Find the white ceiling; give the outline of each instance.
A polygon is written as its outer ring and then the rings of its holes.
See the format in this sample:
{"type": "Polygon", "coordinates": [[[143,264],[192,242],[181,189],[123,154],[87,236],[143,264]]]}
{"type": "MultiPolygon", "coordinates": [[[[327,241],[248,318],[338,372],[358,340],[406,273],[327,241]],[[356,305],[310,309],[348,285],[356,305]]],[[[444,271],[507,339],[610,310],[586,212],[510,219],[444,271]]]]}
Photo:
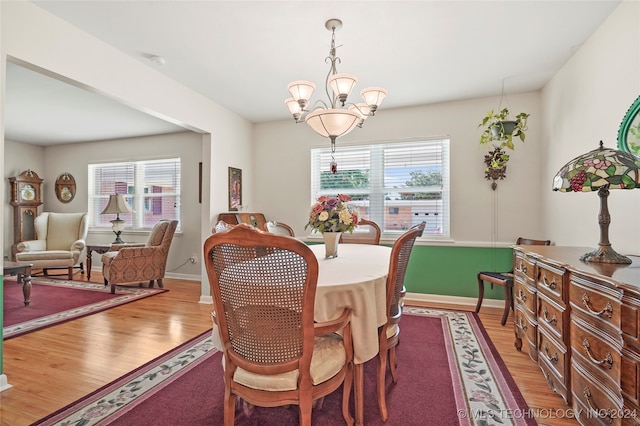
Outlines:
{"type": "MultiPolygon", "coordinates": [[[[323,25],[328,18],[340,18],[345,26],[335,34],[340,60],[337,71],[355,73],[360,79],[354,93],[367,86],[383,86],[390,92],[379,112],[385,109],[499,95],[503,84],[506,94],[539,90],[619,4],[619,0],[589,1],[189,1],[100,1],[33,1],[37,5],[202,94],[254,123],[291,118],[284,104],[288,82],[298,79],[313,80],[318,88],[312,100],[326,98],[323,85],[329,67],[324,61],[328,54],[331,34],[323,25]],[[149,61],[149,54],[164,57],[164,66],[149,61]]],[[[90,92],[42,76],[18,66],[8,66],[5,129],[7,138],[36,144],[65,143],[174,132],[182,129],[115,103],[90,92]]]]}

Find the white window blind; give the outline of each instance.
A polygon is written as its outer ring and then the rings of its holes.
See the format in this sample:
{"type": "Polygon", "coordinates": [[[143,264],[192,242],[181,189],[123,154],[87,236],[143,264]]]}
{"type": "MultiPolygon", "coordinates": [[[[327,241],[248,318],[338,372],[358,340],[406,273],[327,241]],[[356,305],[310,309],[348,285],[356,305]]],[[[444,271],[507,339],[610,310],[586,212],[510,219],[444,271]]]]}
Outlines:
{"type": "Polygon", "coordinates": [[[180,220],[180,189],[181,167],[179,158],[158,160],[97,164],[89,164],[88,169],[89,188],[88,207],[89,227],[94,228],[111,228],[110,220],[114,219],[113,215],[100,215],[108,201],[110,194],[123,194],[134,212],[130,214],[120,214],[120,219],[125,220],[125,228],[136,229],[149,229],[161,219],[180,220]]]}
{"type": "Polygon", "coordinates": [[[410,227],[426,220],[426,227],[423,237],[442,238],[449,238],[450,232],[449,207],[449,139],[429,140],[340,147],[333,154],[339,170],[334,174],[330,173],[331,153],[329,148],[312,149],[311,158],[312,204],[319,195],[349,194],[352,198],[350,205],[359,211],[360,216],[376,222],[381,228],[385,237],[397,236],[410,227]]]}

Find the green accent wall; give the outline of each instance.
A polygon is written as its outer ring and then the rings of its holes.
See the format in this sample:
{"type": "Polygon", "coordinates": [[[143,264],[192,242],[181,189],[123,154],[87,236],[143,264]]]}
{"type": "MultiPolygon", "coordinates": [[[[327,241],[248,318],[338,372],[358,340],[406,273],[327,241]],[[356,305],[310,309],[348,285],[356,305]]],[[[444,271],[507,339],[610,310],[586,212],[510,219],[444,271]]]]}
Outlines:
{"type": "MultiPolygon", "coordinates": [[[[413,249],[405,278],[405,286],[410,293],[417,293],[478,298],[477,272],[484,271],[504,272],[513,269],[513,250],[509,248],[479,247],[435,246],[415,245],[413,249]]],[[[504,300],[504,289],[500,286],[496,286],[492,289],[490,283],[485,283],[484,299],[491,299],[504,300]]],[[[322,243],[309,242],[310,245],[322,243]]]]}
{"type": "MultiPolygon", "coordinates": [[[[513,250],[509,248],[427,246],[415,245],[413,249],[405,280],[405,285],[408,292],[430,294],[470,297],[478,297],[477,275],[478,271],[509,271],[513,266],[513,250]]],[[[504,289],[500,286],[495,286],[492,290],[489,283],[485,283],[485,299],[496,299],[503,300],[504,289]]]]}

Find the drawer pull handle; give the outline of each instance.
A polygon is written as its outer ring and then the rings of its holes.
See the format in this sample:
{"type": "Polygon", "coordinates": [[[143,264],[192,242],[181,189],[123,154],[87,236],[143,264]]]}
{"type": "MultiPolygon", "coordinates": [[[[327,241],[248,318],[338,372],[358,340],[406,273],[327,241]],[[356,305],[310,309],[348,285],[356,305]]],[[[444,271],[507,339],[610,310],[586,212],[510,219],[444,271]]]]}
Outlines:
{"type": "Polygon", "coordinates": [[[526,302],[527,297],[525,293],[521,290],[523,289],[519,289],[518,299],[523,302],[526,302]]]}
{"type": "Polygon", "coordinates": [[[549,348],[547,343],[545,343],[544,348],[546,354],[549,361],[554,364],[557,364],[559,358],[557,353],[555,353],[552,357],[549,353],[549,348]]]}
{"type": "Polygon", "coordinates": [[[525,262],[521,261],[520,262],[518,267],[518,271],[519,271],[526,274],[527,269],[526,264],[525,262]]]}
{"type": "Polygon", "coordinates": [[[587,405],[592,412],[599,418],[608,418],[608,422],[611,423],[613,422],[612,414],[612,410],[610,408],[604,409],[599,409],[595,408],[592,404],[590,391],[586,385],[583,390],[583,394],[586,400],[587,405]]]}
{"type": "Polygon", "coordinates": [[[542,282],[549,288],[553,290],[555,290],[557,287],[557,283],[555,277],[549,282],[546,274],[543,274],[542,282]]]}
{"type": "Polygon", "coordinates": [[[608,352],[604,359],[599,361],[594,357],[590,349],[590,343],[586,337],[583,341],[583,346],[589,359],[590,359],[593,364],[602,366],[603,365],[609,369],[611,369],[613,364],[612,354],[608,352]]]}
{"type": "Polygon", "coordinates": [[[591,306],[589,297],[586,292],[582,297],[583,304],[587,309],[590,313],[596,316],[601,316],[605,315],[609,318],[612,318],[613,308],[611,304],[608,300],[605,308],[600,311],[595,311],[591,306]]]}
{"type": "Polygon", "coordinates": [[[528,328],[529,327],[525,324],[527,323],[523,324],[523,321],[521,317],[520,316],[518,326],[524,331],[526,331],[528,328]]]}
{"type": "Polygon", "coordinates": [[[546,306],[544,309],[543,316],[544,320],[549,324],[553,326],[554,326],[558,323],[557,318],[555,312],[550,320],[548,317],[548,310],[546,306]]]}

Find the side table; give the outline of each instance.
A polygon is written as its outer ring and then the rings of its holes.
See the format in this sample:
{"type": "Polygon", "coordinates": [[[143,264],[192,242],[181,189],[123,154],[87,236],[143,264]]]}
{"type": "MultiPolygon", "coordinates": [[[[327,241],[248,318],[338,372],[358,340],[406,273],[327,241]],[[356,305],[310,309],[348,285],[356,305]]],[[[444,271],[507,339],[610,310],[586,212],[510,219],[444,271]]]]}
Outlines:
{"type": "Polygon", "coordinates": [[[87,275],[87,280],[90,280],[91,275],[92,263],[92,251],[99,254],[103,254],[109,251],[111,247],[111,244],[87,244],[87,249],[86,251],[87,255],[86,259],[87,275]]]}
{"type": "Polygon", "coordinates": [[[3,261],[3,275],[17,275],[17,283],[22,283],[23,288],[24,302],[25,306],[28,306],[30,303],[30,297],[32,285],[31,280],[31,272],[32,264],[28,264],[9,261],[3,261]]]}

